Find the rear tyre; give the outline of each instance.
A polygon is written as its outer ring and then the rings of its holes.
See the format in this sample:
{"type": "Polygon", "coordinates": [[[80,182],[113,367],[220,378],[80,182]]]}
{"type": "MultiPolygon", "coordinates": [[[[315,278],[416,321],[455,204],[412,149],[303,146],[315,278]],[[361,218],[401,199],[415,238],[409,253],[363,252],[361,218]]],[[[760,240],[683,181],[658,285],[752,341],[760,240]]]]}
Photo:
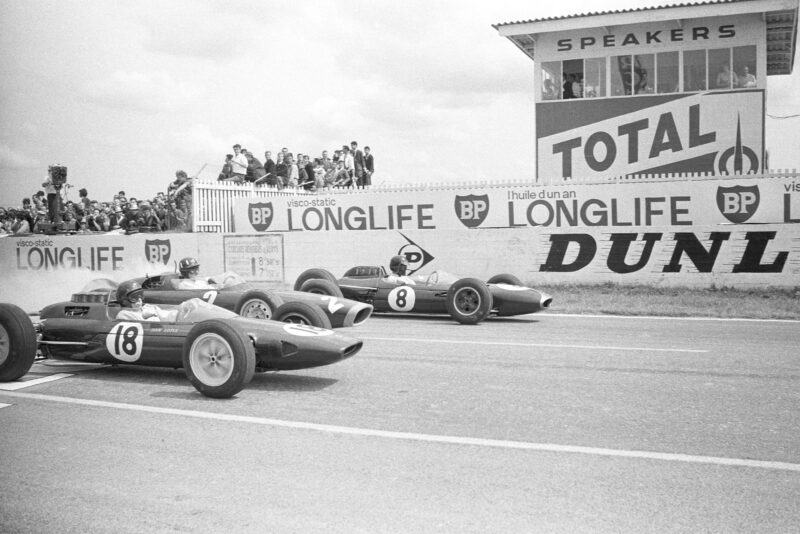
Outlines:
{"type": "Polygon", "coordinates": [[[265,319],[271,319],[279,306],[283,304],[283,300],[277,295],[269,291],[261,291],[253,290],[245,293],[238,302],[234,310],[239,315],[246,318],[265,319]]]}
{"type": "Polygon", "coordinates": [[[500,283],[524,287],[524,284],[514,274],[503,273],[492,276],[487,282],[489,284],[500,284],[500,283]]]}
{"type": "Polygon", "coordinates": [[[449,288],[446,299],[447,310],[453,319],[462,324],[478,324],[488,316],[492,308],[493,302],[491,292],[483,281],[473,278],[464,278],[457,281],[449,288]]]}
{"type": "Polygon", "coordinates": [[[37,336],[32,322],[25,312],[16,305],[2,303],[0,307],[0,381],[4,382],[17,380],[28,372],[35,359],[37,347],[37,336]]]}
{"type": "Polygon", "coordinates": [[[344,298],[343,293],[336,283],[322,279],[308,279],[302,285],[299,291],[322,295],[331,296],[340,298],[344,298]]]}
{"type": "Polygon", "coordinates": [[[298,291],[304,282],[311,279],[321,279],[336,283],[337,280],[332,273],[324,269],[314,268],[305,271],[298,277],[294,285],[294,290],[298,291]]]}
{"type": "Polygon", "coordinates": [[[278,308],[274,315],[273,320],[284,322],[308,325],[327,329],[331,329],[331,322],[325,313],[318,307],[302,302],[286,302],[278,308]]]}
{"type": "Polygon", "coordinates": [[[183,348],[182,361],[185,372],[192,385],[202,394],[214,398],[229,398],[240,392],[252,379],[255,369],[255,352],[252,342],[246,335],[223,320],[213,319],[196,324],[187,335],[183,348]]]}

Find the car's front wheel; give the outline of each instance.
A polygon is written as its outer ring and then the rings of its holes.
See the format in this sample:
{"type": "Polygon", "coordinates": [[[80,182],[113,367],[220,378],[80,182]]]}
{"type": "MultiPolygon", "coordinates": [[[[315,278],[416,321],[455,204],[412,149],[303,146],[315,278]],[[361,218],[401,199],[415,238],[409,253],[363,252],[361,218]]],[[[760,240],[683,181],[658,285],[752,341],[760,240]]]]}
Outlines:
{"type": "Polygon", "coordinates": [[[295,302],[287,302],[280,306],[274,315],[273,319],[277,321],[301,324],[327,329],[331,329],[331,323],[327,315],[318,307],[302,302],[297,301],[295,302]]]}
{"type": "Polygon", "coordinates": [[[516,286],[520,286],[524,287],[524,285],[519,278],[512,274],[505,273],[501,273],[493,276],[486,282],[489,284],[507,284],[516,286]]]}
{"type": "Polygon", "coordinates": [[[305,281],[312,279],[321,279],[336,283],[337,281],[336,277],[331,272],[324,269],[316,268],[311,268],[301,273],[299,277],[296,280],[293,288],[295,291],[299,291],[305,281]]]}
{"type": "Polygon", "coordinates": [[[277,295],[267,291],[249,291],[240,298],[234,311],[241,316],[246,318],[267,319],[271,319],[277,309],[283,302],[281,298],[277,295]]]}
{"type": "Polygon", "coordinates": [[[17,380],[28,372],[33,364],[36,355],[37,345],[36,332],[30,319],[24,311],[16,305],[2,303],[0,307],[0,381],[4,382],[17,380]]]}
{"type": "Polygon", "coordinates": [[[184,343],[182,358],[184,370],[191,383],[201,393],[212,398],[229,398],[240,392],[252,379],[255,369],[255,352],[252,341],[243,333],[223,320],[213,319],[196,324],[190,331],[184,343]]]}
{"type": "Polygon", "coordinates": [[[473,278],[464,278],[455,282],[449,289],[446,298],[447,309],[452,318],[462,324],[476,324],[486,319],[491,311],[493,303],[491,292],[483,281],[473,278]]]}
{"type": "Polygon", "coordinates": [[[309,279],[302,284],[300,291],[314,294],[344,298],[342,291],[337,284],[328,280],[320,279],[309,279]]]}

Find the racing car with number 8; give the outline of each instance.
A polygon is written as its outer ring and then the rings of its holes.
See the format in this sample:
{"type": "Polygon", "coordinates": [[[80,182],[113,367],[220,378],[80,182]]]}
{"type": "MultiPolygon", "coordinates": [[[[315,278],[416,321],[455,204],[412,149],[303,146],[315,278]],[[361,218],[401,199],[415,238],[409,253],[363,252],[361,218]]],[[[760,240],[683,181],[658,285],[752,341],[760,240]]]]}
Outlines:
{"type": "Polygon", "coordinates": [[[357,266],[348,270],[342,278],[337,279],[327,270],[315,268],[304,271],[296,280],[294,289],[359,301],[372,305],[375,312],[438,314],[445,313],[461,324],[477,324],[493,314],[499,316],[510,316],[534,313],[549,308],[553,300],[551,296],[541,291],[523,285],[518,278],[510,274],[498,274],[485,282],[476,278],[462,278],[447,272],[439,270],[427,275],[405,276],[405,258],[397,255],[391,260],[389,273],[381,266],[357,266]]]}

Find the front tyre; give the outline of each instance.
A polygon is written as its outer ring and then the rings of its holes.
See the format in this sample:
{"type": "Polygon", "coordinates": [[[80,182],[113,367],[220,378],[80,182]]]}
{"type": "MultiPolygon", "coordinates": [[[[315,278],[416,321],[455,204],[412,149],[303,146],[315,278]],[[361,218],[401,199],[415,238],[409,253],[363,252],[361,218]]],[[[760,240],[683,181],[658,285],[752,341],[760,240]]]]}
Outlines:
{"type": "Polygon", "coordinates": [[[313,268],[302,272],[296,281],[293,288],[295,291],[299,291],[304,282],[311,279],[320,279],[327,280],[333,283],[337,283],[337,280],[333,274],[324,269],[317,268],[313,268]]]}
{"type": "Polygon", "coordinates": [[[240,392],[252,379],[255,369],[255,351],[252,343],[246,335],[223,320],[211,319],[197,324],[191,329],[184,342],[182,360],[185,373],[192,384],[201,394],[215,398],[229,398],[240,392]]]}
{"type": "Polygon", "coordinates": [[[318,307],[302,302],[297,301],[295,302],[287,302],[280,306],[274,315],[273,320],[284,322],[302,324],[327,329],[331,329],[331,323],[327,315],[318,307]]]}
{"type": "Polygon", "coordinates": [[[343,293],[336,283],[322,279],[308,279],[302,285],[299,291],[320,295],[344,298],[343,293]]]}
{"type": "Polygon", "coordinates": [[[446,301],[447,310],[453,319],[462,324],[477,324],[486,319],[491,311],[493,303],[491,292],[483,281],[473,278],[464,278],[455,282],[448,290],[446,301]]]}
{"type": "Polygon", "coordinates": [[[279,296],[268,291],[259,291],[255,290],[246,292],[239,300],[234,310],[234,312],[245,318],[266,319],[271,319],[277,309],[284,302],[279,296]]]}
{"type": "Polygon", "coordinates": [[[493,276],[486,282],[489,284],[507,284],[511,285],[524,287],[524,285],[519,278],[512,274],[505,273],[501,273],[493,276]]]}
{"type": "Polygon", "coordinates": [[[17,380],[28,372],[35,359],[37,347],[37,336],[33,325],[30,319],[24,311],[16,305],[2,303],[0,307],[0,381],[4,382],[17,380]]]}

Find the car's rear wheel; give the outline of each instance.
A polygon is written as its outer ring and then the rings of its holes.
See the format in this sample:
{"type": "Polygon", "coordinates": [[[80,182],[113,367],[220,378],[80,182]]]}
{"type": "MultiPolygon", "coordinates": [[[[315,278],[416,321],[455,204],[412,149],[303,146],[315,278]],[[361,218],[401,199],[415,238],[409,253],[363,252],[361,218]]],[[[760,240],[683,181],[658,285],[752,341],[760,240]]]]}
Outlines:
{"type": "Polygon", "coordinates": [[[486,282],[489,284],[506,284],[525,287],[519,278],[512,274],[505,273],[501,273],[493,276],[486,282]]]}
{"type": "Polygon", "coordinates": [[[190,331],[184,343],[182,358],[184,370],[192,385],[202,394],[214,398],[229,398],[240,392],[252,379],[255,369],[255,351],[251,340],[243,333],[224,321],[213,319],[196,324],[190,331]]]}
{"type": "Polygon", "coordinates": [[[277,309],[284,302],[279,296],[268,291],[249,291],[242,296],[238,302],[234,311],[242,317],[261,319],[271,319],[277,309]]]}
{"type": "Polygon", "coordinates": [[[37,336],[33,325],[30,319],[24,311],[16,305],[2,303],[0,307],[0,381],[4,382],[17,380],[28,372],[35,359],[37,347],[37,336]]]}
{"type": "Polygon", "coordinates": [[[278,308],[273,318],[277,321],[308,325],[327,329],[331,329],[331,322],[325,313],[318,307],[302,302],[286,302],[278,308]]]}
{"type": "Polygon", "coordinates": [[[302,285],[299,291],[322,295],[331,296],[340,298],[344,298],[343,293],[336,283],[322,279],[308,279],[302,285]]]}
{"type": "Polygon", "coordinates": [[[457,281],[449,288],[446,299],[446,305],[449,313],[453,319],[463,324],[477,324],[485,319],[491,311],[493,303],[491,292],[483,281],[473,278],[464,278],[457,281]]]}
{"type": "Polygon", "coordinates": [[[313,268],[302,272],[295,282],[293,289],[296,291],[300,290],[304,282],[311,279],[321,279],[336,283],[337,281],[334,275],[325,269],[313,268]]]}

